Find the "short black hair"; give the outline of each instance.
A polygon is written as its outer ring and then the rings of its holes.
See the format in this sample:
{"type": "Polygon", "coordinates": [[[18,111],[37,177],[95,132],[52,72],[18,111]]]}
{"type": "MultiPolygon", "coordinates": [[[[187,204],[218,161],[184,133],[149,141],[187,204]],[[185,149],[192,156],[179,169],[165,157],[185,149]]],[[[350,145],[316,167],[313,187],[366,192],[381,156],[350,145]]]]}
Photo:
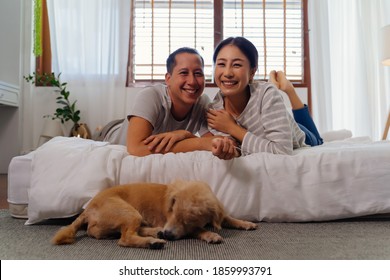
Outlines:
{"type": "Polygon", "coordinates": [[[220,51],[224,46],[229,45],[233,45],[239,48],[242,53],[247,57],[250,63],[251,68],[258,68],[258,52],[254,44],[247,39],[243,37],[229,37],[220,42],[216,48],[215,49],[213,56],[213,61],[214,65],[216,63],[216,59],[220,51]]]}
{"type": "Polygon", "coordinates": [[[168,73],[172,74],[173,69],[176,65],[176,55],[183,53],[186,53],[195,54],[199,56],[201,58],[202,68],[204,67],[204,60],[203,58],[196,49],[188,47],[183,47],[176,50],[170,54],[166,61],[166,65],[167,71],[168,73]]]}

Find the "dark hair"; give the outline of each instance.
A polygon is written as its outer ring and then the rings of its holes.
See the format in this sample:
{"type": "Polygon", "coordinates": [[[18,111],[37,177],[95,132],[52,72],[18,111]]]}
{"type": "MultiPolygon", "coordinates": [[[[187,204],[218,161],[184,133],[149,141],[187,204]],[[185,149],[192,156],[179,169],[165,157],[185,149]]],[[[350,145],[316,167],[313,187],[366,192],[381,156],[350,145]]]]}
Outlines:
{"type": "Polygon", "coordinates": [[[230,37],[220,42],[214,51],[213,57],[213,61],[214,65],[216,63],[216,59],[220,51],[224,46],[228,45],[232,45],[238,47],[243,54],[247,57],[250,63],[251,68],[256,68],[257,70],[258,64],[258,52],[256,48],[252,42],[243,37],[230,37]]]}
{"type": "Polygon", "coordinates": [[[167,71],[168,73],[172,74],[173,69],[176,65],[176,55],[183,53],[186,53],[195,54],[199,56],[201,60],[202,66],[203,68],[204,66],[204,62],[203,58],[196,49],[188,47],[183,47],[181,48],[180,48],[170,54],[166,61],[166,65],[167,71]]]}

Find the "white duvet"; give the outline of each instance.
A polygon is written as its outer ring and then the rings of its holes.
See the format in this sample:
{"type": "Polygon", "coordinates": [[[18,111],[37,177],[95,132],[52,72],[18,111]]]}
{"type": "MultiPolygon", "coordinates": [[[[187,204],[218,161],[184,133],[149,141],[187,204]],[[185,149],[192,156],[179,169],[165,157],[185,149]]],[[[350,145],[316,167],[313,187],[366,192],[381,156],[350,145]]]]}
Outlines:
{"type": "Polygon", "coordinates": [[[28,219],[26,224],[33,224],[46,219],[70,217],[80,213],[89,200],[101,190],[105,188],[119,184],[119,176],[122,160],[127,154],[125,147],[116,145],[110,145],[106,142],[101,142],[72,137],[56,137],[43,145],[33,152],[31,171],[31,184],[28,190],[28,219]]]}
{"type": "Polygon", "coordinates": [[[228,212],[236,217],[260,221],[278,221],[282,222],[301,221],[318,221],[381,213],[390,213],[390,142],[372,142],[361,139],[328,143],[321,146],[300,149],[292,156],[258,153],[228,161],[222,161],[206,152],[198,152],[149,156],[144,158],[126,157],[122,164],[120,183],[142,181],[169,182],[177,178],[207,181],[228,212]]]}
{"type": "Polygon", "coordinates": [[[53,139],[36,151],[32,163],[32,182],[29,194],[28,223],[34,223],[43,219],[70,216],[81,211],[83,207],[93,195],[103,188],[111,186],[116,183],[147,182],[167,183],[176,179],[201,180],[207,182],[230,214],[236,217],[259,221],[293,222],[298,221],[320,221],[382,213],[390,213],[390,141],[372,142],[365,138],[353,138],[348,140],[330,142],[321,146],[297,149],[292,156],[258,153],[228,161],[219,160],[208,152],[199,151],[195,152],[137,157],[127,155],[124,147],[88,140],[61,137],[53,139]],[[61,164],[55,169],[54,164],[61,164]]]}

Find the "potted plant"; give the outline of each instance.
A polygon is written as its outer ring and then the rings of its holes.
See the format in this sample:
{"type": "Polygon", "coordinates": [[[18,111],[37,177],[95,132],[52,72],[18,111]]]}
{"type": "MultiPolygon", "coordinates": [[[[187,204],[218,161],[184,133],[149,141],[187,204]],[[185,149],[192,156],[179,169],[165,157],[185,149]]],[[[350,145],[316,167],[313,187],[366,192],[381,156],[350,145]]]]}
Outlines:
{"type": "Polygon", "coordinates": [[[55,111],[54,115],[46,115],[43,117],[50,117],[54,120],[55,119],[59,119],[62,124],[70,120],[73,124],[71,132],[71,136],[76,136],[84,138],[90,138],[90,133],[88,127],[84,123],[79,123],[80,119],[80,110],[77,109],[76,104],[77,100],[72,102],[71,102],[69,98],[70,92],[66,89],[67,83],[61,83],[60,78],[61,73],[57,76],[53,73],[49,74],[45,73],[41,75],[34,72],[33,74],[28,76],[24,76],[25,81],[35,84],[45,86],[51,86],[57,88],[54,90],[60,94],[56,99],[56,103],[60,106],[55,111]]]}

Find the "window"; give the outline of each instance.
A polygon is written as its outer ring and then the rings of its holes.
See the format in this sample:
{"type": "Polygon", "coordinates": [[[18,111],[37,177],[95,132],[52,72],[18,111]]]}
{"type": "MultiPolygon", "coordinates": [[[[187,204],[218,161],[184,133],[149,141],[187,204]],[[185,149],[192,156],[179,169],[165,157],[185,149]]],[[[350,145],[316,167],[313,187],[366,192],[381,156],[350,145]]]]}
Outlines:
{"type": "Polygon", "coordinates": [[[169,53],[182,46],[194,47],[200,52],[205,61],[205,73],[207,82],[212,82],[212,55],[216,44],[224,38],[232,36],[244,36],[255,44],[259,53],[259,68],[255,78],[262,80],[266,78],[271,70],[283,70],[289,79],[294,81],[296,85],[309,86],[308,46],[307,29],[307,0],[214,0],[134,0],[131,7],[132,17],[130,28],[129,60],[128,67],[128,83],[162,81],[166,72],[165,61],[169,53]]]}
{"type": "MultiPolygon", "coordinates": [[[[259,68],[255,78],[262,80],[267,78],[269,72],[274,69],[285,71],[288,78],[294,82],[295,86],[302,86],[308,88],[310,100],[310,71],[307,14],[307,0],[140,0],[132,0],[130,4],[131,8],[129,48],[127,74],[127,84],[156,82],[163,81],[166,70],[165,61],[169,53],[182,46],[194,47],[201,53],[205,61],[205,71],[207,83],[212,83],[212,56],[215,46],[224,38],[231,36],[245,36],[255,44],[259,52],[259,68]]],[[[45,5],[46,0],[42,0],[43,15],[42,30],[43,55],[37,58],[37,73],[45,72],[50,73],[51,68],[50,53],[50,36],[45,5]]]]}

